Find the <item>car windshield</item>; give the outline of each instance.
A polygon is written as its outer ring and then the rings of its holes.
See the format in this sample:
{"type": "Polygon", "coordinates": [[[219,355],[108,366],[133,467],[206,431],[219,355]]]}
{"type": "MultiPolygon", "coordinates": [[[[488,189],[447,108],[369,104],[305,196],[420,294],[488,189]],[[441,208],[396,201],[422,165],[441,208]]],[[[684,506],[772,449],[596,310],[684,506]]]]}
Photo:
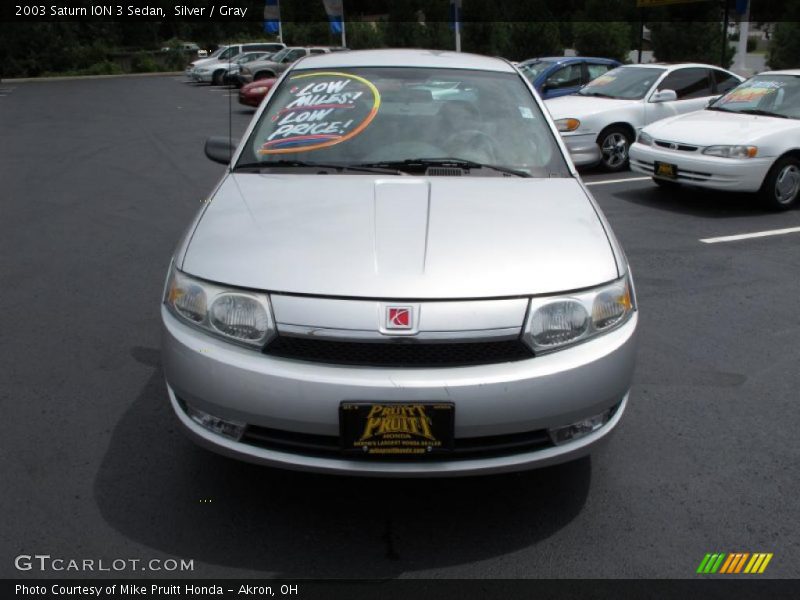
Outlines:
{"type": "Polygon", "coordinates": [[[543,72],[555,63],[552,61],[537,60],[518,65],[519,70],[520,70],[532,84],[536,78],[543,72]]]}
{"type": "Polygon", "coordinates": [[[266,168],[330,165],[382,168],[384,172],[411,172],[414,167],[423,171],[434,164],[467,168],[470,174],[490,175],[504,169],[526,176],[571,176],[546,119],[529,90],[516,73],[409,67],[373,67],[293,71],[278,87],[256,125],[235,168],[266,168]],[[486,166],[500,168],[490,172],[486,166]]]}
{"type": "Polygon", "coordinates": [[[722,96],[709,106],[708,110],[715,110],[796,119],[800,118],[800,76],[792,75],[771,75],[767,74],[753,77],[722,96]]]}
{"type": "Polygon", "coordinates": [[[581,95],[602,98],[627,99],[640,99],[645,96],[665,70],[659,68],[626,66],[614,69],[598,77],[585,86],[577,93],[581,95]]]}
{"type": "Polygon", "coordinates": [[[209,58],[215,58],[220,56],[226,49],[227,48],[223,46],[218,48],[212,53],[209,56],[209,58]]]}
{"type": "Polygon", "coordinates": [[[278,63],[292,50],[289,48],[285,48],[271,55],[270,60],[278,63]]]}

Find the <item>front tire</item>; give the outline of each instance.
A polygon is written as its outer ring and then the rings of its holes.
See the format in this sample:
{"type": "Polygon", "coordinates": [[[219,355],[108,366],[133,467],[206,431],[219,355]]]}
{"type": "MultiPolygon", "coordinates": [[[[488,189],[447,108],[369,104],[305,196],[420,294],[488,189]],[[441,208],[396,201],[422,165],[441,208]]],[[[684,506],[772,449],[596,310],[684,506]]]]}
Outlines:
{"type": "Polygon", "coordinates": [[[220,70],[215,72],[214,72],[212,76],[212,85],[219,86],[217,85],[222,85],[222,80],[224,73],[224,71],[220,70]]]}
{"type": "Polygon", "coordinates": [[[798,197],[800,197],[800,159],[791,156],[787,156],[778,160],[770,169],[762,185],[759,195],[762,203],[771,209],[779,211],[788,210],[798,204],[798,197]]]}
{"type": "Polygon", "coordinates": [[[628,168],[629,160],[629,151],[632,140],[630,133],[626,128],[618,126],[612,126],[602,131],[598,138],[597,142],[600,147],[602,155],[600,166],[607,172],[618,172],[628,168]]]}

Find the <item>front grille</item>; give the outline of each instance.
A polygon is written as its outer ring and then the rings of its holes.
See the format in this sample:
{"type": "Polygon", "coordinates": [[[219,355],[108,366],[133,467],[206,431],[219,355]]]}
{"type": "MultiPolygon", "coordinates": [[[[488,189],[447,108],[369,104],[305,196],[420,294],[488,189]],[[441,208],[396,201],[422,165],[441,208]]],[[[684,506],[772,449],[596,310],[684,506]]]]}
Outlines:
{"type": "MultiPolygon", "coordinates": [[[[487,458],[511,455],[552,447],[552,442],[546,430],[537,430],[528,432],[469,438],[455,438],[452,452],[410,459],[406,456],[392,457],[386,455],[374,456],[353,454],[347,456],[348,459],[410,462],[408,460],[453,460],[475,458],[487,458]]],[[[267,449],[308,456],[328,458],[341,458],[339,436],[331,436],[300,433],[249,425],[240,442],[267,449]]]]}
{"type": "Polygon", "coordinates": [[[465,342],[423,342],[398,339],[392,342],[368,342],[336,341],[285,336],[278,336],[264,348],[264,353],[271,356],[320,363],[382,367],[438,367],[469,366],[517,361],[534,357],[531,350],[518,339],[497,341],[465,342]]]}
{"type": "Polygon", "coordinates": [[[655,144],[661,147],[679,151],[694,152],[698,150],[697,146],[688,145],[684,144],[676,144],[664,141],[656,140],[655,144]],[[675,144],[675,147],[671,147],[675,144]]]}

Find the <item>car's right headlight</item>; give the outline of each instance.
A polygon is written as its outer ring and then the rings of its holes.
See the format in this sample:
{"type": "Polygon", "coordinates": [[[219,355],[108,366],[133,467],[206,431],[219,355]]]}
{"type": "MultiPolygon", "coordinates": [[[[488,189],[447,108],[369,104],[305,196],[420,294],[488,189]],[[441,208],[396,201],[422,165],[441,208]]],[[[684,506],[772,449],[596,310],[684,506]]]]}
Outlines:
{"type": "Polygon", "coordinates": [[[552,351],[604,334],[623,325],[636,310],[634,294],[630,280],[631,276],[627,275],[617,281],[588,291],[562,296],[536,297],[532,298],[523,335],[523,339],[536,354],[552,351]]]}
{"type": "Polygon", "coordinates": [[[573,118],[563,118],[555,121],[555,124],[559,132],[569,132],[574,131],[579,128],[581,123],[579,119],[573,118]]]}
{"type": "Polygon", "coordinates": [[[262,94],[266,94],[268,90],[269,89],[263,86],[258,86],[247,90],[251,93],[255,95],[262,94]]]}
{"type": "Polygon", "coordinates": [[[170,312],[183,321],[216,336],[230,341],[260,348],[274,336],[275,328],[268,295],[218,285],[191,277],[173,267],[168,280],[164,296],[164,302],[170,312]]]}
{"type": "Polygon", "coordinates": [[[641,130],[637,139],[637,142],[643,145],[648,146],[653,146],[654,141],[653,137],[641,130]]]}

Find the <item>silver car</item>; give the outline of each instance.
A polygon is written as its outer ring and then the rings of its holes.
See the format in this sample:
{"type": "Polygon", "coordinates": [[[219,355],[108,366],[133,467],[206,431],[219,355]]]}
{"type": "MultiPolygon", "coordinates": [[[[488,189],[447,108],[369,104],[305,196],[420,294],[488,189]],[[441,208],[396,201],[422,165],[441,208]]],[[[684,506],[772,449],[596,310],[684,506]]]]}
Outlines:
{"type": "Polygon", "coordinates": [[[581,457],[616,428],[626,408],[633,373],[638,315],[629,265],[605,218],[576,173],[551,119],[526,78],[505,60],[459,53],[417,50],[374,50],[320,55],[300,60],[279,79],[257,112],[238,148],[219,138],[207,141],[206,154],[230,166],[178,246],[170,265],[162,305],[163,335],[162,354],[170,402],[182,426],[199,444],[229,456],[266,465],[317,472],[379,476],[447,476],[498,473],[548,465],[581,457]],[[433,94],[444,86],[453,93],[433,94]]]}

